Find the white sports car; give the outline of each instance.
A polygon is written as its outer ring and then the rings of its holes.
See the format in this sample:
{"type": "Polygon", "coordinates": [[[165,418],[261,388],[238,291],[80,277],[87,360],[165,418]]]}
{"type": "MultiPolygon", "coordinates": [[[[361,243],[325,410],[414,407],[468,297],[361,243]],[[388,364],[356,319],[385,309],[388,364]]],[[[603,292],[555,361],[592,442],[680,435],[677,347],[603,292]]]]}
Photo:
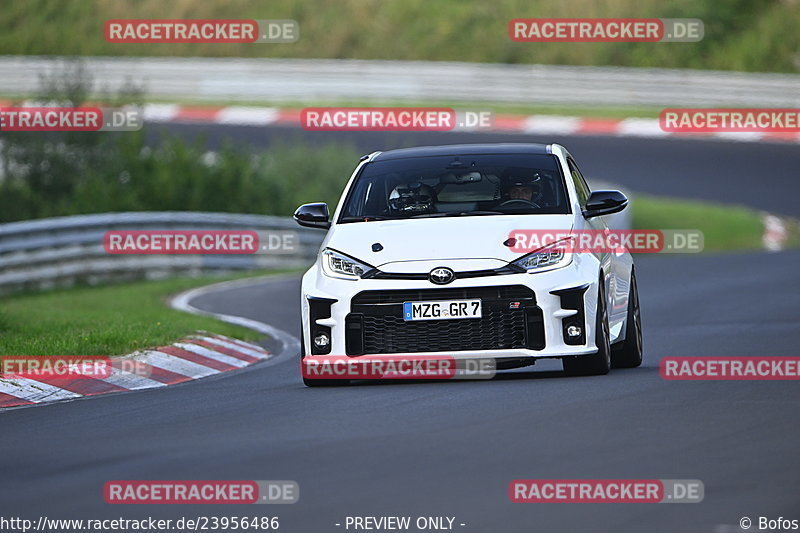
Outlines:
{"type": "MultiPolygon", "coordinates": [[[[558,144],[474,144],[398,149],[364,156],[347,184],[332,219],[325,203],[305,204],[293,216],[300,225],[328,230],[317,260],[302,278],[302,356],[330,354],[349,357],[409,354],[495,360],[498,370],[529,365],[541,358],[562,358],[564,370],[571,375],[605,375],[611,367],[635,367],[642,363],[642,347],[639,302],[632,258],[627,251],[568,253],[556,243],[522,253],[514,249],[513,231],[525,230],[571,232],[607,229],[603,216],[624,210],[628,199],[618,191],[591,191],[570,153],[558,144]]],[[[332,380],[304,378],[306,385],[333,385],[332,380]]]]}

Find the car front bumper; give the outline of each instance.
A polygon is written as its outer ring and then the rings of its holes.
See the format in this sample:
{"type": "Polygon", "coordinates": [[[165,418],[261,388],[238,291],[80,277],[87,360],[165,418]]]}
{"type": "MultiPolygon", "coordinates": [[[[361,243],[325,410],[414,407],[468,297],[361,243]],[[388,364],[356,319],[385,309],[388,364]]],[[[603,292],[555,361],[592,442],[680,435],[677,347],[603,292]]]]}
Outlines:
{"type": "Polygon", "coordinates": [[[591,254],[577,254],[568,266],[544,272],[512,274],[458,279],[447,285],[436,285],[426,280],[376,279],[345,280],[326,276],[316,263],[303,277],[301,303],[306,354],[358,355],[415,355],[450,356],[457,359],[548,358],[587,355],[598,351],[594,342],[599,273],[599,261],[591,254]],[[478,319],[459,319],[404,322],[402,318],[402,301],[452,300],[482,296],[485,317],[478,319]],[[313,338],[321,333],[329,335],[330,345],[321,350],[314,346],[313,338]],[[565,333],[569,325],[579,325],[582,335],[573,338],[565,333]]]}

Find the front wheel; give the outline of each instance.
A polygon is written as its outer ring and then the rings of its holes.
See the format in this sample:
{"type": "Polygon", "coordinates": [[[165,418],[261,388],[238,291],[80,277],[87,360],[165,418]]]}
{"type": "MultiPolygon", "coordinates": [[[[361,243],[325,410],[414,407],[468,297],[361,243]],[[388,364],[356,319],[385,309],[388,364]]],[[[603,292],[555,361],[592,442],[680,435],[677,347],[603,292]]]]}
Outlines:
{"type": "Polygon", "coordinates": [[[641,365],[643,358],[643,351],[641,319],[637,284],[633,270],[631,276],[626,324],[626,333],[624,341],[617,346],[615,345],[612,350],[612,363],[615,368],[635,368],[641,365]]]}
{"type": "Polygon", "coordinates": [[[562,362],[564,370],[568,375],[575,376],[604,375],[608,373],[611,367],[611,350],[607,311],[603,278],[599,283],[597,308],[596,313],[596,343],[598,350],[595,354],[564,358],[562,362]]]}

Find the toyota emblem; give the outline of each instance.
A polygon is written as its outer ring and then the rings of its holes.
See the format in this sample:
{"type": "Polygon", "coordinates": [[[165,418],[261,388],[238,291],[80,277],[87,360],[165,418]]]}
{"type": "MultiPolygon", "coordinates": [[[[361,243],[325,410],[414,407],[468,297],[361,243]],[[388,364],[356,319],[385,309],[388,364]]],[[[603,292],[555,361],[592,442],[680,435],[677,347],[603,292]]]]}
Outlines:
{"type": "Polygon", "coordinates": [[[444,267],[438,267],[429,272],[429,279],[432,283],[442,285],[449,283],[455,279],[455,275],[454,271],[448,268],[444,267]]]}

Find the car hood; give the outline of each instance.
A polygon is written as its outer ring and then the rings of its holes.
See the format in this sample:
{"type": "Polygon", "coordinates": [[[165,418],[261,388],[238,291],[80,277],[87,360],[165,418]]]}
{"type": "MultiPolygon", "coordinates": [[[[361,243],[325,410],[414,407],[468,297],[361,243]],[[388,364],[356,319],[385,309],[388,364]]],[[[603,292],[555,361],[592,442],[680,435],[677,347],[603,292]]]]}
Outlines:
{"type": "Polygon", "coordinates": [[[401,264],[431,261],[438,262],[446,261],[458,272],[461,260],[470,260],[469,270],[485,268],[496,268],[523,255],[503,245],[513,231],[520,230],[537,230],[570,231],[573,226],[573,215],[491,215],[482,216],[408,219],[337,224],[332,229],[328,239],[327,246],[376,267],[393,265],[401,270],[406,270],[401,264]],[[379,243],[383,248],[379,253],[372,250],[374,243],[379,243]]]}

